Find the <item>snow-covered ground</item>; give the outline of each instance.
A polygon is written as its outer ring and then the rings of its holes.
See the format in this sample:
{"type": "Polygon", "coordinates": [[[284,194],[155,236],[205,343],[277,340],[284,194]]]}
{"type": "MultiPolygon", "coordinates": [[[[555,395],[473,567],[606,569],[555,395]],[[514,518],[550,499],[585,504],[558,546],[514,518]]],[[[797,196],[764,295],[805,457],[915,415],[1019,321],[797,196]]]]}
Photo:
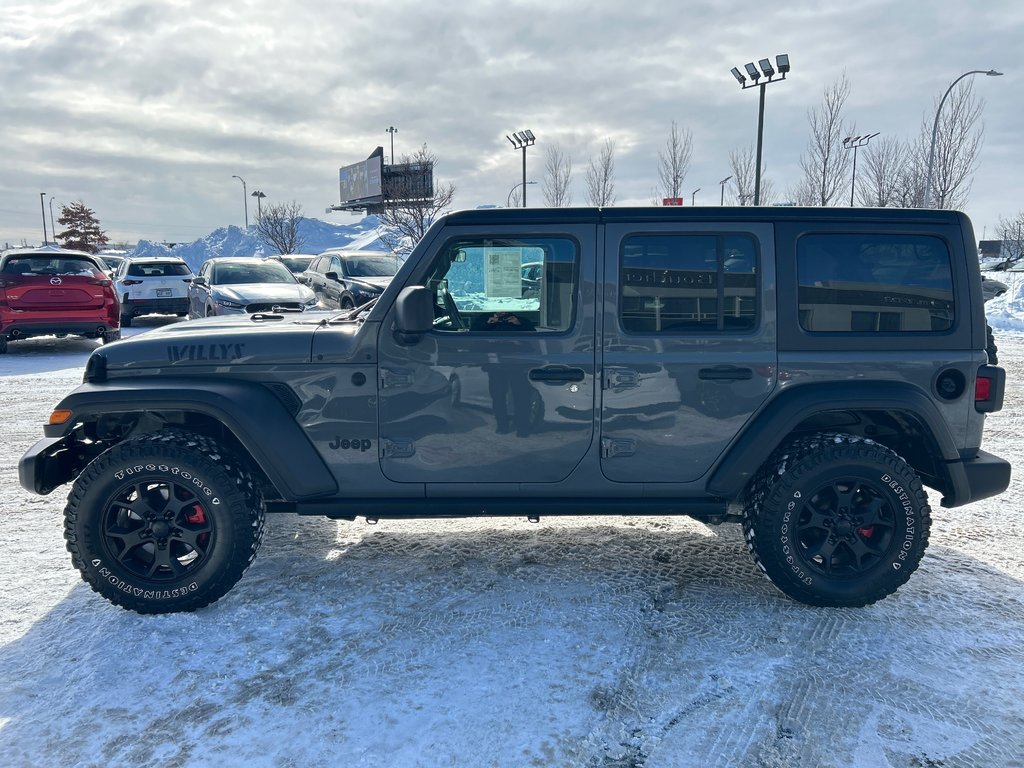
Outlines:
{"type": "MultiPolygon", "coordinates": [[[[17,483],[17,459],[39,436],[50,407],[77,383],[93,341],[39,340],[14,344],[0,362],[4,445],[0,481],[0,766],[86,766],[645,766],[1024,766],[1024,486],[1018,474],[1006,494],[965,508],[935,509],[931,545],[920,569],[896,595],[866,609],[815,609],[792,602],[775,590],[755,568],[735,527],[712,528],[673,518],[543,518],[538,526],[522,520],[350,523],[273,516],[257,562],[226,598],[194,614],[144,617],[115,608],[90,591],[72,568],[62,538],[63,489],[46,498],[27,494],[17,483]]],[[[1021,466],[1024,455],[1024,335],[997,329],[1001,361],[1010,373],[1005,409],[989,420],[985,448],[1021,466]]],[[[1024,327],[1024,300],[1017,294],[994,309],[998,328],[1024,327]]],[[[141,318],[134,334],[162,320],[141,318]]]]}

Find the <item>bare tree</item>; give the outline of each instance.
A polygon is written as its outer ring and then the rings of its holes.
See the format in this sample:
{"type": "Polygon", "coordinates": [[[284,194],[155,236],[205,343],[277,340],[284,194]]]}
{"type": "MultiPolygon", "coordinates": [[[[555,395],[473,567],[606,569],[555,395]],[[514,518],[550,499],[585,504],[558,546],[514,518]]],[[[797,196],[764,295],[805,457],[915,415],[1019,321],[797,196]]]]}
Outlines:
{"type": "Polygon", "coordinates": [[[909,151],[906,144],[896,137],[888,136],[865,148],[863,160],[863,171],[857,181],[857,197],[862,205],[874,207],[897,207],[899,203],[899,191],[909,151]]]}
{"type": "Polygon", "coordinates": [[[924,191],[927,173],[928,141],[922,134],[916,140],[906,142],[903,146],[903,159],[894,194],[893,207],[912,208],[924,207],[924,191]]]}
{"type": "Polygon", "coordinates": [[[409,167],[411,172],[388,184],[385,193],[382,211],[379,215],[378,237],[395,254],[408,254],[422,238],[436,217],[443,213],[451,206],[456,190],[454,183],[439,184],[435,181],[431,196],[423,196],[428,192],[427,187],[437,163],[437,157],[424,145],[412,156],[403,156],[399,162],[409,167]]]}
{"type": "MultiPolygon", "coordinates": [[[[756,157],[754,145],[749,145],[745,148],[738,150],[730,150],[729,158],[732,180],[731,186],[735,201],[741,206],[752,205],[754,196],[756,157]]],[[[762,160],[761,188],[761,204],[770,205],[775,202],[776,196],[772,181],[765,177],[766,164],[762,160]]]]}
{"type": "MultiPolygon", "coordinates": [[[[941,209],[962,207],[966,204],[971,188],[971,178],[977,164],[977,157],[983,141],[983,124],[981,120],[984,104],[983,100],[974,96],[972,80],[961,81],[950,93],[941,111],[935,132],[934,153],[932,168],[931,203],[933,207],[941,209]]],[[[927,138],[930,152],[931,134],[935,125],[933,117],[924,119],[922,125],[922,139],[927,138]]],[[[934,103],[938,109],[939,99],[934,103]]]]}
{"type": "Polygon", "coordinates": [[[257,233],[264,242],[276,248],[282,254],[299,252],[304,242],[304,238],[299,233],[299,225],[303,218],[301,205],[294,200],[289,203],[272,204],[263,208],[256,224],[257,233]]]}
{"type": "Polygon", "coordinates": [[[801,156],[800,163],[803,173],[803,180],[797,187],[800,197],[808,198],[797,202],[827,206],[841,199],[852,158],[842,145],[842,139],[853,134],[854,126],[843,119],[843,110],[850,91],[850,85],[844,73],[832,86],[825,89],[821,106],[807,111],[811,134],[806,154],[801,156]]]}
{"type": "Polygon", "coordinates": [[[543,192],[546,204],[550,207],[566,207],[571,204],[572,196],[570,185],[572,176],[572,164],[571,157],[561,149],[560,145],[556,144],[552,145],[548,144],[545,153],[545,178],[543,184],[543,192]]]}
{"type": "Polygon", "coordinates": [[[1000,267],[1004,269],[1024,259],[1024,211],[1020,211],[1012,218],[1000,217],[997,228],[997,235],[1002,242],[1001,255],[1005,258],[1000,267]]]}
{"type": "Polygon", "coordinates": [[[615,165],[614,161],[615,141],[609,138],[605,141],[599,156],[596,160],[592,157],[586,174],[587,196],[588,202],[592,205],[600,207],[611,206],[615,201],[614,187],[615,175],[615,165]]]}
{"type": "Polygon", "coordinates": [[[676,122],[672,120],[670,133],[665,146],[665,152],[658,152],[659,164],[658,173],[661,186],[662,197],[669,198],[677,198],[681,196],[683,183],[690,167],[693,146],[692,132],[688,129],[680,130],[676,122]]]}

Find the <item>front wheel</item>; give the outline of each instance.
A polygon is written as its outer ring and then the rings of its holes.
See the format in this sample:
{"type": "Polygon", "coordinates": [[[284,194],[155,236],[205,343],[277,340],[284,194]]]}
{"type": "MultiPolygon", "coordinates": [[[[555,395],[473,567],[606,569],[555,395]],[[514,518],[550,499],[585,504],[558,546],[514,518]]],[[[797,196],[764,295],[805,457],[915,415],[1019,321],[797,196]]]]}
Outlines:
{"type": "Polygon", "coordinates": [[[798,601],[817,606],[866,606],[887,596],[903,585],[918,566],[927,546],[930,526],[930,508],[919,477],[903,459],[886,447],[870,440],[842,434],[820,434],[800,439],[773,455],[752,482],[745,503],[743,528],[748,546],[757,564],[780,590],[798,601]]]}
{"type": "Polygon", "coordinates": [[[262,539],[264,522],[263,503],[253,479],[243,464],[211,438],[169,429],[163,433],[140,436],[118,444],[92,461],[75,481],[65,511],[65,538],[73,561],[90,587],[116,605],[142,613],[165,613],[194,610],[216,601],[230,590],[253,561],[262,539]]]}

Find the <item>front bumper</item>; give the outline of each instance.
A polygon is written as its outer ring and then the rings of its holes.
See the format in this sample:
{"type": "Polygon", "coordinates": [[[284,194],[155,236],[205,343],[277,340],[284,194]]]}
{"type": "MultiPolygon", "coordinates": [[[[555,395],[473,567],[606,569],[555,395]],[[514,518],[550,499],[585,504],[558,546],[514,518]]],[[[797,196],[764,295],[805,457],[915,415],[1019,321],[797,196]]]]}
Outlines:
{"type": "Polygon", "coordinates": [[[74,472],[73,466],[77,458],[67,449],[65,436],[59,437],[45,437],[37,441],[21,458],[18,466],[19,482],[24,489],[36,494],[45,495],[66,481],[74,472]]]}

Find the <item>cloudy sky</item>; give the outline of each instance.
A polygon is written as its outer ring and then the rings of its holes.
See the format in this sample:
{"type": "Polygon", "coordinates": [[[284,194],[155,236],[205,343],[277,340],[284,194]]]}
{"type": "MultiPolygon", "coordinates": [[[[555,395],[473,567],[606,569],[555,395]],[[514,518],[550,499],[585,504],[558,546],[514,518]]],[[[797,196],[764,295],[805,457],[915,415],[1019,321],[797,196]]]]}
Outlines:
{"type": "MultiPolygon", "coordinates": [[[[390,155],[389,126],[394,126],[395,155],[411,153],[425,143],[440,158],[435,177],[457,185],[456,208],[504,203],[522,174],[521,157],[504,136],[529,127],[538,139],[527,155],[529,180],[543,181],[544,147],[559,144],[574,165],[573,203],[586,204],[585,169],[607,137],[616,141],[616,205],[650,203],[657,185],[658,159],[673,121],[693,133],[694,159],[683,188],[688,203],[718,204],[731,150],[752,146],[756,137],[758,89],[741,90],[728,70],[749,61],[788,52],[793,72],[767,88],[764,155],[768,176],[780,193],[796,185],[809,136],[807,113],[844,72],[852,88],[845,113],[858,132],[910,139],[932,120],[935,102],[958,75],[973,69],[1004,71],[1003,78],[973,77],[975,93],[984,100],[985,138],[967,209],[980,236],[994,237],[998,219],[1024,210],[1020,129],[1024,90],[1024,4],[1017,0],[965,4],[962,0],[870,0],[840,4],[793,0],[767,7],[727,0],[534,1],[272,0],[5,0],[0,9],[0,243],[41,242],[43,210],[82,199],[114,241],[192,241],[223,225],[244,223],[243,191],[263,190],[266,203],[298,201],[306,215],[345,224],[359,217],[324,210],[338,201],[338,168],[364,159],[379,145],[390,155]]],[[[528,188],[528,203],[542,202],[540,183],[528,188]]]]}

